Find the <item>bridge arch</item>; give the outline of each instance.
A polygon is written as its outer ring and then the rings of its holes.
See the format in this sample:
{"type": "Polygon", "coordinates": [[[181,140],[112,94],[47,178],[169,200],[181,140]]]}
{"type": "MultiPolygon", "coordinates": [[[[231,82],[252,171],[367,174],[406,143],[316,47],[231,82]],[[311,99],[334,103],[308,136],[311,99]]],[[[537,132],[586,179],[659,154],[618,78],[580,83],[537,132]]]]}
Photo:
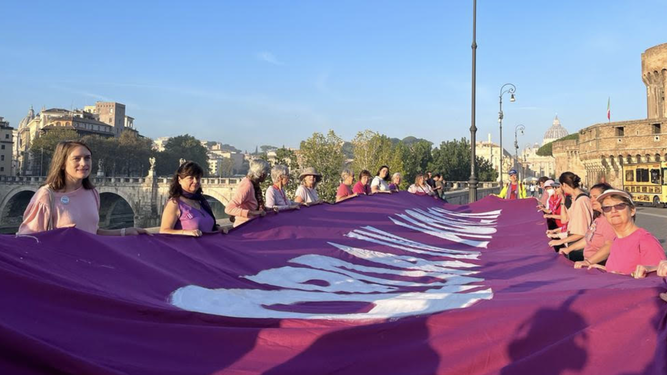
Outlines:
{"type": "Polygon", "coordinates": [[[0,205],[0,233],[15,233],[22,221],[23,215],[30,201],[39,187],[21,185],[13,188],[6,194],[0,205]]]}
{"type": "Polygon", "coordinates": [[[216,219],[219,219],[228,217],[228,216],[225,212],[225,204],[224,204],[218,199],[208,194],[204,194],[204,196],[211,207],[213,213],[216,219]]]}
{"type": "Polygon", "coordinates": [[[99,227],[105,229],[116,229],[134,226],[136,213],[131,204],[127,199],[117,192],[103,191],[100,194],[100,207],[99,214],[100,218],[99,227]]]}

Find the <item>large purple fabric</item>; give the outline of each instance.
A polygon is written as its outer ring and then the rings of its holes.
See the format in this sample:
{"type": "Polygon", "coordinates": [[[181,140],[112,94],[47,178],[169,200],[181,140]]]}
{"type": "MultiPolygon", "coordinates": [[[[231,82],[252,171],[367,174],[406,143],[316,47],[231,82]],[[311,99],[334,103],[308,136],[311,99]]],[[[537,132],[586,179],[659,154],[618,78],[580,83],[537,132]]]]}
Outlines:
{"type": "Polygon", "coordinates": [[[667,369],[666,305],[657,296],[666,289],[662,280],[654,275],[642,280],[591,270],[578,270],[547,246],[545,222],[535,209],[536,200],[505,201],[491,196],[470,206],[443,205],[440,200],[403,193],[356,198],[334,205],[323,205],[258,218],[224,235],[206,235],[201,238],[173,236],[101,237],[73,229],[61,229],[31,237],[0,236],[0,374],[309,374],[314,373],[381,374],[665,374],[667,369]]]}

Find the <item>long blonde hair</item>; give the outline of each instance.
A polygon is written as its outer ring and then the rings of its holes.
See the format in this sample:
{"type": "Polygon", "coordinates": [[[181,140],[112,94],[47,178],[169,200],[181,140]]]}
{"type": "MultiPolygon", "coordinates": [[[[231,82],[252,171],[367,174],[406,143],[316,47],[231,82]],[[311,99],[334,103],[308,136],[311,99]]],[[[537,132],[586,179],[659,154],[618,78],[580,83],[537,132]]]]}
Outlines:
{"type": "MultiPolygon", "coordinates": [[[[57,145],[54,152],[46,179],[45,185],[56,191],[64,189],[66,185],[65,182],[65,168],[68,157],[75,148],[81,146],[86,148],[90,152],[92,158],[92,151],[85,143],[78,141],[60,141],[57,145]]],[[[90,182],[89,177],[85,177],[82,182],[84,188],[89,190],[94,188],[94,185],[90,182]]]]}

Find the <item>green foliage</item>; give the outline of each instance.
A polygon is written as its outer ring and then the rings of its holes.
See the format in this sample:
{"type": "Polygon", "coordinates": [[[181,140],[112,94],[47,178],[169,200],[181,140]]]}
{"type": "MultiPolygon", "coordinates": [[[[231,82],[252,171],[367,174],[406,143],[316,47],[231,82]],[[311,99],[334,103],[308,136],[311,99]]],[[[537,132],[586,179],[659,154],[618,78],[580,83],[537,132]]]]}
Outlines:
{"type": "MultiPolygon", "coordinates": [[[[465,137],[460,140],[445,141],[441,143],[440,147],[433,150],[433,162],[429,164],[429,168],[434,174],[441,173],[446,181],[465,181],[469,180],[471,166],[470,162],[471,152],[470,143],[465,137]]],[[[497,173],[490,162],[480,157],[476,157],[477,172],[479,181],[494,181],[497,177],[497,173]]]]}
{"type": "Polygon", "coordinates": [[[420,173],[424,173],[429,169],[429,165],[433,162],[432,143],[425,140],[418,140],[410,144],[403,143],[406,150],[403,155],[404,168],[405,172],[404,176],[404,180],[407,185],[414,183],[416,175],[420,173]]]}
{"type": "MultiPolygon", "coordinates": [[[[270,161],[267,155],[263,154],[260,158],[269,162],[272,167],[276,165],[282,165],[289,168],[290,178],[288,185],[284,188],[287,194],[291,199],[298,186],[299,181],[298,177],[300,173],[297,157],[295,152],[284,147],[275,150],[276,156],[274,161],[270,161]]],[[[269,175],[265,181],[261,186],[263,192],[274,183],[269,175]]]]}
{"type": "Polygon", "coordinates": [[[204,171],[206,177],[209,173],[207,149],[194,137],[186,134],[180,136],[172,137],[166,142],[164,151],[157,153],[156,158],[156,169],[159,176],[172,176],[180,165],[178,161],[182,158],[188,161],[193,161],[200,165],[204,171]]]}
{"type": "Polygon", "coordinates": [[[573,133],[552,142],[546,144],[540,147],[535,153],[539,156],[553,156],[553,143],[556,142],[570,140],[578,140],[579,138],[579,133],[573,133]]]}
{"type": "Polygon", "coordinates": [[[357,177],[362,170],[367,169],[373,176],[377,173],[381,166],[388,165],[391,174],[398,172],[405,176],[404,159],[407,152],[407,148],[384,135],[368,130],[359,133],[352,141],[354,156],[354,160],[351,166],[352,171],[357,177]]]}
{"type": "Polygon", "coordinates": [[[79,135],[75,130],[63,128],[57,128],[44,132],[32,142],[29,150],[36,162],[32,164],[33,168],[32,175],[45,175],[48,171],[53,154],[58,143],[62,141],[75,140],[79,140],[79,135]]]}
{"type": "Polygon", "coordinates": [[[343,140],[336,135],[331,129],[326,136],[317,132],[306,140],[301,142],[300,149],[302,160],[301,168],[314,167],[323,177],[322,181],[318,186],[318,194],[321,199],[332,202],[335,200],[336,191],[340,180],[340,174],[344,164],[345,157],[342,151],[343,140]]]}
{"type": "Polygon", "coordinates": [[[97,174],[101,162],[102,169],[106,176],[146,176],[150,167],[148,159],[154,154],[151,140],[140,136],[133,132],[123,132],[119,138],[107,138],[94,135],[83,136],[82,141],[86,143],[93,151],[93,163],[91,175],[97,174]]]}

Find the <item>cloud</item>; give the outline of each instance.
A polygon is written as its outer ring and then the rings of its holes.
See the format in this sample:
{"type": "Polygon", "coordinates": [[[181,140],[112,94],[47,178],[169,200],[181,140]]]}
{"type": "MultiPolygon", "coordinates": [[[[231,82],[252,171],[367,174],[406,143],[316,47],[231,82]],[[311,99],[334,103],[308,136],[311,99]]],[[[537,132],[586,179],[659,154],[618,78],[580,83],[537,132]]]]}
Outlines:
{"type": "Polygon", "coordinates": [[[112,101],[112,100],[105,96],[81,90],[55,85],[50,86],[55,89],[67,92],[74,94],[88,97],[103,101],[108,101],[106,102],[112,101]]]}
{"type": "Polygon", "coordinates": [[[262,61],[275,65],[284,65],[284,63],[278,60],[273,53],[267,51],[263,51],[256,54],[257,58],[261,61],[262,61]]]}

